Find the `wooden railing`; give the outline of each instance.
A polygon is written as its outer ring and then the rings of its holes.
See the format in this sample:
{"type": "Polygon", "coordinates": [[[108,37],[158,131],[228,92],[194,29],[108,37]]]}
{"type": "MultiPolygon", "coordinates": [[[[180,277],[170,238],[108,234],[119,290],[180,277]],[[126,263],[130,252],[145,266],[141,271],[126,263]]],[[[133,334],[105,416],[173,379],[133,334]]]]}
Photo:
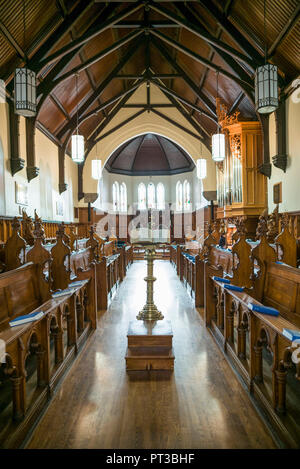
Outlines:
{"type": "MultiPolygon", "coordinates": [[[[89,234],[89,229],[90,225],[86,223],[71,223],[65,222],[66,232],[67,235],[70,235],[72,231],[77,235],[78,239],[84,238],[88,238],[89,234]]],[[[12,224],[15,217],[0,217],[0,244],[4,244],[12,234],[12,224]]],[[[56,235],[58,228],[61,223],[57,221],[41,220],[44,229],[45,239],[46,242],[54,242],[56,239],[56,235]]],[[[25,231],[26,233],[25,221],[20,216],[21,224],[21,228],[20,233],[21,237],[26,238],[25,231]]],[[[31,229],[34,227],[32,225],[31,229]]]]}

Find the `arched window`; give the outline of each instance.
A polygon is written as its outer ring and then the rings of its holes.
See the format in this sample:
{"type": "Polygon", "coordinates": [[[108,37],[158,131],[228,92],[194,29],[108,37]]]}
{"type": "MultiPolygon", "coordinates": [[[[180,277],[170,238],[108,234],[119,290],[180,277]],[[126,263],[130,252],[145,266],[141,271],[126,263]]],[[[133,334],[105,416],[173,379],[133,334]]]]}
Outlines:
{"type": "Polygon", "coordinates": [[[164,210],[165,208],[165,189],[163,184],[162,183],[158,183],[157,188],[157,209],[160,210],[164,210]]]}
{"type": "Polygon", "coordinates": [[[191,201],[190,188],[190,184],[186,179],[183,184],[183,204],[184,210],[190,210],[191,206],[191,201]]]}
{"type": "Polygon", "coordinates": [[[155,208],[155,187],[153,183],[149,183],[148,186],[147,193],[148,191],[148,209],[155,208]]]}
{"type": "Polygon", "coordinates": [[[120,207],[120,191],[119,184],[116,180],[113,184],[112,189],[113,211],[118,211],[120,207]]]}
{"type": "Polygon", "coordinates": [[[127,188],[125,183],[123,182],[120,187],[120,211],[123,212],[127,212],[127,188]]]}
{"type": "Polygon", "coordinates": [[[182,184],[179,180],[176,185],[176,210],[178,211],[182,211],[182,200],[183,196],[182,189],[182,184]]]}
{"type": "Polygon", "coordinates": [[[146,188],[144,184],[142,183],[140,183],[138,187],[138,209],[141,210],[145,210],[146,208],[146,188]]]}

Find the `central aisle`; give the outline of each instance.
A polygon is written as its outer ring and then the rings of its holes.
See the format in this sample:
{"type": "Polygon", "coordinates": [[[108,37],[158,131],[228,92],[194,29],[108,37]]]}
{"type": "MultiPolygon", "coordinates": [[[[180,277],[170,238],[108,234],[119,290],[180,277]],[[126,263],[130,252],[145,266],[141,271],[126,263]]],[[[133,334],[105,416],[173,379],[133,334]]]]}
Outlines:
{"type": "Polygon", "coordinates": [[[146,301],[146,262],[138,261],[131,266],[108,310],[99,318],[98,327],[56,394],[27,447],[32,448],[131,448],[200,448],[275,448],[274,444],[266,429],[253,408],[246,393],[222,355],[210,334],[205,328],[204,323],[192,300],[178,278],[174,269],[168,261],[155,261],[154,274],[158,280],[154,283],[155,303],[166,319],[171,320],[174,334],[173,343],[175,359],[175,369],[173,373],[159,372],[133,372],[129,375],[125,370],[126,336],[129,321],[135,318],[146,301]]]}

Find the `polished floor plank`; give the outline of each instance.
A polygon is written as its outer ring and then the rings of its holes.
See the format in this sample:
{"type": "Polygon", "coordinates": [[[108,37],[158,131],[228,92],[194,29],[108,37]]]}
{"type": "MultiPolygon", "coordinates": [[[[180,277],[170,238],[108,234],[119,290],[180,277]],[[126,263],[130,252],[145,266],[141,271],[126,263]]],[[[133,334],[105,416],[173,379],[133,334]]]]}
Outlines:
{"type": "Polygon", "coordinates": [[[171,320],[174,334],[173,343],[175,358],[175,372],[125,372],[125,358],[127,343],[127,330],[129,321],[133,320],[145,303],[146,298],[144,278],[146,274],[146,265],[144,261],[138,261],[133,264],[106,312],[99,317],[98,327],[57,392],[27,445],[28,448],[179,448],[274,448],[275,444],[253,407],[246,393],[207,330],[199,312],[168,261],[155,261],[154,274],[157,278],[155,285],[155,303],[167,319],[171,320]]]}

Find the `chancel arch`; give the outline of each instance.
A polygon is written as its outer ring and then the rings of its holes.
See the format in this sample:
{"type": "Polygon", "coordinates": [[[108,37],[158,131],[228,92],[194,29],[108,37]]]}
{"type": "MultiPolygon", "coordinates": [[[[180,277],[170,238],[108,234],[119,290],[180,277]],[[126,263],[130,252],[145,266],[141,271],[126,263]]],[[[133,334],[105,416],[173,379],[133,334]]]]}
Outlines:
{"type": "Polygon", "coordinates": [[[172,448],[300,448],[300,361],[295,338],[300,335],[300,252],[299,161],[300,94],[298,41],[300,8],[295,0],[242,0],[156,0],[152,1],[58,0],[0,1],[0,448],[114,448],[112,459],[119,463],[122,447],[166,448],[162,453],[168,463],[172,448]],[[52,399],[59,388],[59,399],[52,399]]]}

